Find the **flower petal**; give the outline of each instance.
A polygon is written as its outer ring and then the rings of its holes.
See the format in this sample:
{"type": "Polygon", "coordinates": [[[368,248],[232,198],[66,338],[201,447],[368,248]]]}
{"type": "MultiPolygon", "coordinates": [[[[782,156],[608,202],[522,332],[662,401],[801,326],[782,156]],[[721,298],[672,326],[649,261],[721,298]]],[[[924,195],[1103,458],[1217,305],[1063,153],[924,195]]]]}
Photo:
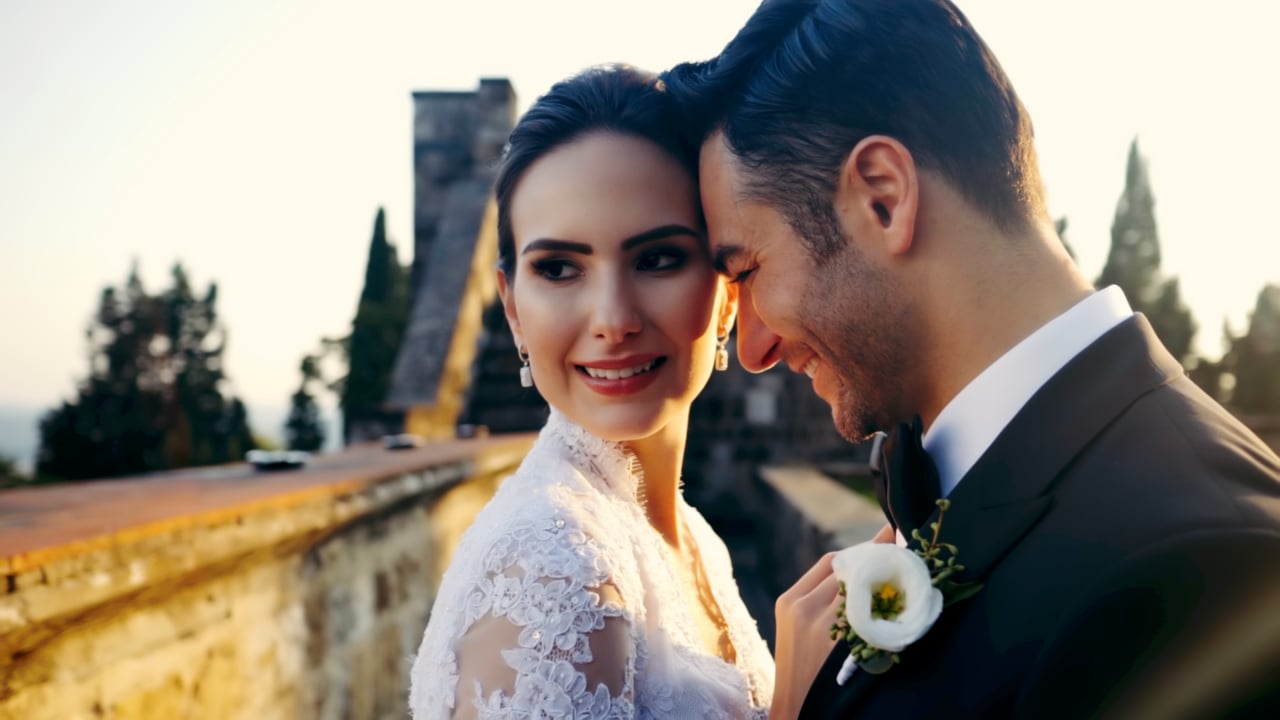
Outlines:
{"type": "Polygon", "coordinates": [[[869,645],[891,652],[899,652],[925,634],[936,621],[942,609],[943,599],[941,592],[932,586],[930,573],[923,560],[910,550],[889,543],[863,543],[837,553],[832,563],[834,573],[846,586],[846,617],[853,631],[869,645]],[[894,588],[902,599],[903,609],[893,618],[879,617],[872,613],[872,595],[887,584],[894,588]]]}

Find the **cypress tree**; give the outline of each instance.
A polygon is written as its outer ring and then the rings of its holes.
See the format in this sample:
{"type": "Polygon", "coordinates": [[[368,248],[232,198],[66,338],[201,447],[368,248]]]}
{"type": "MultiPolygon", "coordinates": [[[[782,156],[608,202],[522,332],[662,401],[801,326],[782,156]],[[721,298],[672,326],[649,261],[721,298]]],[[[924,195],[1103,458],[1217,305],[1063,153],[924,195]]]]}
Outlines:
{"type": "Polygon", "coordinates": [[[1161,251],[1154,209],[1155,202],[1145,158],[1141,156],[1136,137],[1130,147],[1126,171],[1126,185],[1117,205],[1111,231],[1111,245],[1107,261],[1096,283],[1099,288],[1114,284],[1122,289],[1133,309],[1146,315],[1158,336],[1171,353],[1186,365],[1191,359],[1191,347],[1196,328],[1190,311],[1181,298],[1178,278],[1165,278],[1161,271],[1161,251]]]}
{"type": "Polygon", "coordinates": [[[384,210],[379,207],[370,244],[364,282],[351,332],[344,342],[348,364],[347,375],[336,383],[344,416],[344,431],[349,441],[352,428],[362,421],[386,419],[384,406],[396,357],[404,332],[408,315],[408,290],[404,272],[398,262],[395,248],[386,238],[384,210]]]}

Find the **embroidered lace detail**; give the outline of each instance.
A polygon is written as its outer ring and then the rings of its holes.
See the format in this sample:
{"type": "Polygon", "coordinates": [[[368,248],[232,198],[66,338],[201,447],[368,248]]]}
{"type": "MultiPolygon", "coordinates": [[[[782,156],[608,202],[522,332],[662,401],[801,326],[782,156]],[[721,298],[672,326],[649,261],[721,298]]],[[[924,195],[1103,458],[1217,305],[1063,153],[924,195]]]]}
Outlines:
{"type": "Polygon", "coordinates": [[[561,444],[566,455],[575,466],[608,486],[621,497],[629,498],[642,505],[643,501],[638,495],[643,478],[642,471],[637,458],[620,443],[604,440],[569,421],[557,411],[553,410],[540,438],[553,439],[561,444]]]}
{"type": "Polygon", "coordinates": [[[642,479],[635,458],[620,445],[594,437],[554,412],[517,474],[507,479],[464,535],[445,574],[412,673],[410,703],[414,718],[604,718],[765,717],[772,692],[773,662],[739,596],[725,547],[697,512],[683,503],[680,509],[704,556],[705,571],[724,615],[738,656],[734,665],[701,650],[692,616],[669,566],[662,541],[649,525],[636,496],[642,479]]]}

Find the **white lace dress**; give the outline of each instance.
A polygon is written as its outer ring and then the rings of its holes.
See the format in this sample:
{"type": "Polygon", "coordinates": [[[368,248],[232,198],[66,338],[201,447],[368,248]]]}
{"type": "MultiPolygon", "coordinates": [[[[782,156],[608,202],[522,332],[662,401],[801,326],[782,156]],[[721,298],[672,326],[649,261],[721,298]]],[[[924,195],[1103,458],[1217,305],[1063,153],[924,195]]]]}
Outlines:
{"type": "Polygon", "coordinates": [[[411,673],[410,705],[415,720],[447,718],[764,718],[771,700],[774,663],[754,621],[742,603],[725,546],[697,511],[680,500],[680,514],[703,560],[705,576],[724,618],[737,661],[732,664],[704,650],[692,611],[698,599],[686,597],[671,549],[650,525],[637,499],[638,467],[621,446],[598,439],[554,412],[518,471],[506,480],[460,541],[443,581],[411,673]]]}

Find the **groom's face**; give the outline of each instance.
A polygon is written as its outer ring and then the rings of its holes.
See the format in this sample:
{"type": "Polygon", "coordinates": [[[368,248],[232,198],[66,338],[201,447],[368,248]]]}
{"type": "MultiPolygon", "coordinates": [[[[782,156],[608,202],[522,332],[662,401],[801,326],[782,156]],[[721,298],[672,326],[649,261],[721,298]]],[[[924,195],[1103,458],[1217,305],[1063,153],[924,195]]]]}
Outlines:
{"type": "Polygon", "coordinates": [[[728,149],[719,133],[705,143],[700,158],[700,189],[713,257],[720,272],[739,285],[738,356],[745,369],[760,373],[781,362],[810,378],[815,392],[830,405],[836,426],[845,437],[856,442],[891,424],[902,412],[904,374],[909,353],[906,316],[909,305],[889,276],[860,255],[855,239],[848,237],[835,218],[808,221],[804,239],[778,210],[764,203],[744,198],[745,172],[728,149]],[[808,248],[815,245],[836,248],[830,255],[818,259],[808,248]]]}

